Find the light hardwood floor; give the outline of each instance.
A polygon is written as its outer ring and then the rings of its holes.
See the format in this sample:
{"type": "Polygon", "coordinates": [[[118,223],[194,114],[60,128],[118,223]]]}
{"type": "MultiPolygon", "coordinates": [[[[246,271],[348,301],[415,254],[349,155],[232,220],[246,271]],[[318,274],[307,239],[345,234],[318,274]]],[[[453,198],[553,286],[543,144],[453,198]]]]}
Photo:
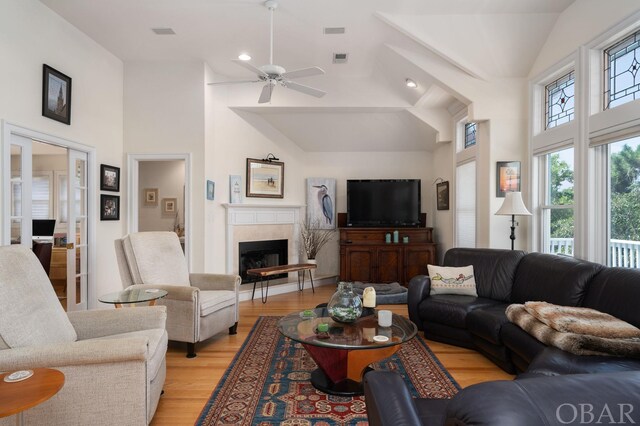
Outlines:
{"type": "MultiPolygon", "coordinates": [[[[269,297],[267,304],[262,304],[258,296],[254,301],[240,302],[240,320],[237,334],[233,336],[222,334],[196,345],[197,357],[192,359],[186,359],[186,345],[170,342],[167,357],[167,376],[164,388],[165,393],[161,398],[153,420],[151,424],[155,426],[166,425],[193,425],[215,387],[244,341],[256,320],[260,316],[283,316],[292,312],[314,307],[318,304],[328,301],[335,290],[334,286],[317,287],[314,295],[310,288],[303,291],[269,297]]],[[[473,351],[436,342],[428,341],[430,347],[457,382],[463,387],[484,381],[513,378],[481,355],[473,351]]],[[[406,316],[407,308],[402,305],[387,305],[383,307],[406,316]]]]}

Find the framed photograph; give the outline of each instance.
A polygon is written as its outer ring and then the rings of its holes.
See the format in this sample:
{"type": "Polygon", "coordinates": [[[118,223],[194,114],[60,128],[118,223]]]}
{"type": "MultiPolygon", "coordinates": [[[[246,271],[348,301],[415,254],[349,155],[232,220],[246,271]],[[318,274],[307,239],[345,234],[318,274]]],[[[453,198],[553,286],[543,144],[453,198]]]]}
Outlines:
{"type": "Polygon", "coordinates": [[[163,198],[162,201],[162,213],[165,214],[169,214],[169,215],[177,213],[177,198],[163,198]]]}
{"type": "Polygon", "coordinates": [[[215,190],[215,184],[212,180],[207,180],[206,183],[206,196],[207,200],[214,200],[215,190]]]}
{"type": "Polygon", "coordinates": [[[284,162],[262,160],[247,158],[247,173],[246,196],[249,197],[272,198],[284,198],[284,162]]]}
{"type": "Polygon", "coordinates": [[[520,161],[510,161],[508,162],[497,162],[496,171],[496,197],[505,197],[507,192],[511,192],[520,191],[521,185],[520,161]]]}
{"type": "Polygon", "coordinates": [[[101,164],[100,169],[100,190],[108,191],[119,192],[120,180],[120,168],[112,166],[101,164]]]}
{"type": "Polygon", "coordinates": [[[307,184],[306,219],[308,225],[322,229],[335,229],[336,225],[335,198],[336,196],[336,179],[330,178],[307,178],[307,184]]]}
{"type": "Polygon", "coordinates": [[[444,181],[436,184],[437,200],[437,210],[449,210],[449,181],[444,181]]]}
{"type": "Polygon", "coordinates": [[[143,197],[144,195],[144,204],[148,206],[157,206],[158,204],[158,189],[156,188],[146,188],[145,187],[143,197]]]}
{"type": "Polygon", "coordinates": [[[71,109],[71,87],[72,79],[66,75],[43,63],[43,78],[42,101],[42,115],[51,119],[70,125],[71,109]]]}
{"type": "Polygon", "coordinates": [[[230,203],[235,204],[242,203],[242,179],[240,175],[229,175],[229,191],[230,203]]]}
{"type": "Polygon", "coordinates": [[[120,197],[115,195],[101,194],[100,199],[100,220],[104,221],[111,220],[120,220],[119,214],[120,206],[120,197]]]}

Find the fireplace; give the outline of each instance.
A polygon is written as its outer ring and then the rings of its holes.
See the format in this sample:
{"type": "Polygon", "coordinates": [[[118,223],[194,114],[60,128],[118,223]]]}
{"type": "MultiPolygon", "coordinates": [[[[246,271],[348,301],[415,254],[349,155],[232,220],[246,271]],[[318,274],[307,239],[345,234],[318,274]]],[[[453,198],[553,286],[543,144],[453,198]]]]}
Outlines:
{"type": "MultiPolygon", "coordinates": [[[[255,241],[239,242],[239,274],[242,279],[242,283],[252,283],[260,279],[254,276],[248,276],[246,272],[249,269],[273,266],[284,265],[288,263],[288,239],[282,239],[280,240],[255,241]]],[[[272,279],[283,278],[287,278],[288,274],[284,273],[270,277],[272,279]]]]}

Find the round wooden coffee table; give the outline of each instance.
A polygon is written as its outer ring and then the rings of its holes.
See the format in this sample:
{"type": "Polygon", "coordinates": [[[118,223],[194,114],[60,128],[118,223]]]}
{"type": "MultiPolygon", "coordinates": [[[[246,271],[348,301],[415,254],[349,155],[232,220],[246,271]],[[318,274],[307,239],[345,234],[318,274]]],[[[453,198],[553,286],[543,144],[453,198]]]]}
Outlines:
{"type": "Polygon", "coordinates": [[[311,382],[314,387],[328,394],[346,396],[363,395],[362,377],[370,369],[369,364],[391,356],[399,349],[401,344],[413,338],[417,333],[417,327],[405,317],[393,313],[391,327],[379,327],[375,314],[360,318],[353,323],[346,324],[333,321],[329,316],[326,308],[313,309],[313,318],[305,318],[298,312],[282,318],[278,324],[279,331],[285,336],[295,341],[300,342],[319,367],[311,373],[311,382]],[[320,338],[317,332],[318,323],[326,323],[330,327],[325,338],[320,338]]]}
{"type": "Polygon", "coordinates": [[[22,413],[26,410],[44,402],[53,396],[63,387],[65,380],[64,374],[58,370],[47,368],[35,368],[31,377],[21,381],[9,383],[4,381],[5,376],[8,376],[11,372],[0,374],[0,409],[0,418],[12,415],[17,414],[17,425],[23,425],[22,413]]]}

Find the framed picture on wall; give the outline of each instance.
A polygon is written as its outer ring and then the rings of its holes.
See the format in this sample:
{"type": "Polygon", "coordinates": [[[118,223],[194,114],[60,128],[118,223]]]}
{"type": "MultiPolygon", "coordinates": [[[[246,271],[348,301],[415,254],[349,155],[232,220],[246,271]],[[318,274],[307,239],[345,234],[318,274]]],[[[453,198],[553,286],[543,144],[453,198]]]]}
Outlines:
{"type": "Polygon", "coordinates": [[[506,193],[520,191],[521,186],[520,161],[509,161],[507,162],[497,162],[496,171],[496,197],[505,197],[506,193]]]}
{"type": "Polygon", "coordinates": [[[171,215],[177,213],[177,198],[163,198],[162,201],[162,213],[165,214],[171,215]]]}
{"type": "Polygon", "coordinates": [[[42,115],[48,118],[70,125],[71,109],[71,85],[72,79],[68,76],[43,63],[42,111],[42,115]]]}
{"type": "Polygon", "coordinates": [[[212,180],[207,180],[206,183],[206,196],[207,200],[214,200],[215,192],[215,184],[212,180]]]}
{"type": "Polygon", "coordinates": [[[242,180],[240,175],[229,175],[229,187],[230,203],[242,203],[242,180]]]}
{"type": "Polygon", "coordinates": [[[284,198],[284,163],[278,161],[262,160],[247,158],[247,178],[246,197],[274,198],[284,198]]]}
{"type": "Polygon", "coordinates": [[[120,200],[120,196],[113,195],[101,194],[100,199],[100,221],[114,220],[116,221],[120,219],[119,214],[120,200]]]}
{"type": "Polygon", "coordinates": [[[437,210],[449,210],[449,181],[444,181],[436,184],[437,202],[437,210]]]}
{"type": "Polygon", "coordinates": [[[144,204],[148,206],[157,206],[158,204],[158,189],[156,188],[146,188],[142,191],[144,191],[144,204]]]}
{"type": "Polygon", "coordinates": [[[100,169],[100,189],[106,191],[119,192],[120,180],[120,168],[112,166],[101,164],[100,169]]]}
{"type": "Polygon", "coordinates": [[[336,194],[336,179],[330,178],[307,178],[307,206],[306,210],[307,216],[306,220],[308,225],[322,229],[334,229],[336,226],[335,200],[336,194]]]}

